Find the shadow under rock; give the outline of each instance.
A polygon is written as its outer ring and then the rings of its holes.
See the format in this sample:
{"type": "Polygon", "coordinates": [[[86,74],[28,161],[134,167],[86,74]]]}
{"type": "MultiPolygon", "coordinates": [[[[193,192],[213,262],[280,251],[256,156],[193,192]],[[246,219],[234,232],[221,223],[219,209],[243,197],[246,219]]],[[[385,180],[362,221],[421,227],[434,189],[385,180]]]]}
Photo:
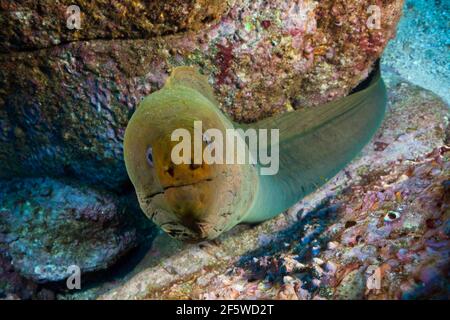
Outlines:
{"type": "Polygon", "coordinates": [[[302,212],[298,212],[298,221],[286,229],[274,235],[272,240],[268,243],[253,251],[251,251],[242,256],[235,266],[244,269],[248,281],[264,280],[274,283],[283,284],[283,277],[293,274],[302,281],[305,289],[312,289],[313,285],[311,282],[313,278],[314,269],[309,267],[302,268],[300,271],[296,269],[288,271],[285,264],[284,255],[288,254],[293,257],[299,263],[307,266],[312,260],[329,241],[332,236],[332,232],[328,227],[335,224],[340,205],[338,204],[330,204],[331,199],[327,198],[318,207],[304,215],[302,212]]]}
{"type": "Polygon", "coordinates": [[[82,273],[81,278],[81,290],[68,290],[65,281],[56,282],[44,284],[43,287],[47,288],[57,293],[61,294],[60,298],[67,299],[77,299],[81,298],[90,299],[94,299],[111,288],[119,285],[134,275],[139,265],[154,245],[154,242],[161,230],[140,211],[138,202],[134,194],[127,192],[123,192],[129,194],[124,196],[124,203],[130,212],[130,216],[135,218],[128,222],[136,227],[140,238],[138,246],[133,248],[122,256],[111,266],[103,270],[82,273]]]}

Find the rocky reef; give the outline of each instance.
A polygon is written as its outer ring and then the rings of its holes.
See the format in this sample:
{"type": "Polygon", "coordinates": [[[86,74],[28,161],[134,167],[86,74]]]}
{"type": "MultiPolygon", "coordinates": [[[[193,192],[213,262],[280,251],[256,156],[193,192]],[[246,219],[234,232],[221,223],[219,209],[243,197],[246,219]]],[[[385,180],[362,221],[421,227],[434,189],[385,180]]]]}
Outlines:
{"type": "MultiPolygon", "coordinates": [[[[138,209],[123,163],[123,133],[130,117],[143,97],[161,88],[173,67],[192,64],[207,74],[224,111],[237,121],[249,122],[293,109],[307,108],[345,96],[365,78],[395,33],[404,0],[376,0],[382,11],[380,28],[372,29],[366,24],[371,14],[366,10],[375,1],[363,0],[286,1],[214,0],[125,1],[112,3],[105,1],[0,1],[0,217],[0,298],[45,299],[99,298],[103,299],[190,298],[197,299],[214,298],[345,299],[355,298],[374,299],[448,298],[449,202],[449,108],[436,95],[403,80],[413,67],[403,64],[403,45],[417,24],[417,13],[409,0],[400,40],[391,44],[382,64],[389,91],[389,111],[381,129],[359,157],[328,184],[277,218],[257,226],[239,226],[215,241],[192,245],[179,243],[153,227],[138,209]],[[151,247],[137,265],[124,275],[70,293],[62,284],[68,275],[67,266],[78,265],[84,275],[111,273],[117,262],[143,243],[151,247]],[[69,29],[67,7],[73,3],[80,7],[82,29],[69,29]]],[[[433,89],[439,86],[415,75],[411,81],[433,89]]],[[[411,49],[408,54],[412,61],[423,51],[411,49]]],[[[432,49],[438,62],[445,55],[432,49]]],[[[445,83],[446,68],[437,71],[445,83]]],[[[429,28],[425,26],[420,35],[428,35],[429,28]]],[[[434,68],[423,66],[415,70],[424,71],[434,68]]]]}
{"type": "Polygon", "coordinates": [[[215,241],[196,245],[183,245],[162,235],[155,239],[154,245],[133,276],[122,283],[102,288],[109,291],[99,298],[106,299],[364,299],[449,299],[448,269],[449,239],[449,165],[450,149],[443,144],[448,143],[449,107],[434,94],[413,85],[388,73],[384,73],[389,89],[389,108],[386,120],[373,140],[348,167],[320,190],[306,198],[283,215],[255,227],[241,226],[215,241]]]}
{"type": "Polygon", "coordinates": [[[221,17],[235,1],[205,0],[175,0],[157,1],[127,0],[113,3],[104,0],[90,1],[80,0],[76,1],[68,0],[55,1],[47,0],[37,2],[29,0],[12,2],[1,0],[0,5],[0,19],[2,26],[0,33],[0,52],[31,50],[46,48],[80,40],[109,39],[139,39],[182,32],[189,30],[198,30],[208,25],[218,21],[221,17]],[[71,9],[72,5],[78,5],[82,25],[78,28],[71,27],[71,22],[74,26],[75,15],[78,9],[71,9]],[[68,24],[74,32],[67,32],[68,24]]]}
{"type": "MultiPolygon", "coordinates": [[[[181,65],[196,65],[209,76],[224,111],[238,121],[251,121],[294,108],[308,107],[344,96],[367,76],[374,61],[379,58],[389,39],[395,35],[396,24],[401,14],[402,0],[387,0],[379,2],[382,12],[380,29],[368,29],[367,24],[370,14],[366,11],[372,1],[243,1],[235,2],[219,21],[199,30],[133,40],[119,35],[106,41],[95,37],[88,41],[76,41],[39,49],[37,45],[30,51],[24,44],[0,55],[0,164],[3,169],[0,173],[0,177],[7,178],[14,176],[54,176],[65,175],[118,190],[128,181],[123,163],[122,142],[127,121],[142,98],[161,87],[173,67],[181,65]]],[[[2,35],[9,40],[17,33],[2,35]]],[[[67,29],[60,32],[70,34],[72,30],[67,29]]],[[[18,23],[18,32],[25,32],[18,23]]]]}
{"type": "Polygon", "coordinates": [[[126,197],[118,197],[113,194],[97,190],[78,184],[71,184],[46,178],[30,178],[28,179],[14,179],[0,184],[0,246],[6,246],[15,268],[24,276],[38,282],[61,281],[71,275],[70,266],[77,265],[83,273],[101,270],[107,268],[132,248],[136,247],[143,239],[138,239],[143,235],[137,231],[139,224],[145,223],[144,216],[127,204],[131,201],[126,197]]]}
{"type": "Polygon", "coordinates": [[[407,0],[404,7],[403,16],[398,26],[398,32],[395,38],[388,45],[384,53],[384,63],[391,71],[411,82],[434,92],[441,96],[448,103],[450,103],[450,92],[448,89],[450,81],[450,75],[449,52],[448,45],[450,42],[450,34],[448,31],[448,22],[450,18],[450,4],[448,1],[434,0],[430,1],[426,0],[407,0]]]}

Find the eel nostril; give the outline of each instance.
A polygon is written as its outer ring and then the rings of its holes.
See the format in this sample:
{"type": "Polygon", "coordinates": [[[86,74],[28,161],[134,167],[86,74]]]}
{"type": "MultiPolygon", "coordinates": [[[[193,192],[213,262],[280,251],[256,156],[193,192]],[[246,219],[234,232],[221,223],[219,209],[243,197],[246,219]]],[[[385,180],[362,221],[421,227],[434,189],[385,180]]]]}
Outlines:
{"type": "Polygon", "coordinates": [[[170,165],[168,169],[165,171],[172,177],[174,177],[174,169],[173,165],[170,165]]]}
{"type": "Polygon", "coordinates": [[[195,170],[201,167],[203,165],[197,164],[195,164],[191,163],[190,165],[190,169],[193,170],[195,170]]]}

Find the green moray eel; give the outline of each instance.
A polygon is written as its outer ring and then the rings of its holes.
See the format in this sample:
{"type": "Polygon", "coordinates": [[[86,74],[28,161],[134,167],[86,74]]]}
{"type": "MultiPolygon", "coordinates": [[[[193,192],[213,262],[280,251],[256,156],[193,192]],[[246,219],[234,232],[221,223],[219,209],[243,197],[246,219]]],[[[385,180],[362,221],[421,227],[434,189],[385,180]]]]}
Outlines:
{"type": "MultiPolygon", "coordinates": [[[[342,99],[305,110],[298,110],[271,117],[252,124],[237,124],[220,111],[212,90],[205,77],[201,75],[193,67],[179,67],[174,70],[162,89],[148,96],[142,101],[130,120],[125,133],[124,150],[126,168],[137,194],[140,205],[145,214],[171,236],[186,241],[199,241],[214,238],[240,223],[258,223],[276,216],[322,185],[334,176],[350,162],[370,140],[378,128],[384,116],[386,105],[386,90],[378,66],[364,85],[342,99]],[[184,128],[194,135],[194,121],[202,121],[203,131],[214,127],[224,133],[228,129],[279,129],[279,169],[276,175],[261,175],[262,164],[208,164],[204,162],[200,164],[174,164],[170,153],[179,141],[172,141],[171,136],[175,129],[184,128]]],[[[210,143],[202,139],[202,151],[210,143]]],[[[268,144],[269,154],[274,145],[268,144]]]]}

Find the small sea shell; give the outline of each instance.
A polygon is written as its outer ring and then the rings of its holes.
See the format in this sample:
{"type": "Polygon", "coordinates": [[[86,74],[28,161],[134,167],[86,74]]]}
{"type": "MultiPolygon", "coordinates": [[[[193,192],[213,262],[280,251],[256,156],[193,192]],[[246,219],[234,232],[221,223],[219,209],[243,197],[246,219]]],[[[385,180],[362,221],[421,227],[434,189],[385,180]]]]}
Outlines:
{"type": "Polygon", "coordinates": [[[402,214],[396,211],[390,211],[385,215],[384,220],[386,222],[391,222],[396,220],[400,218],[402,214]]]}

